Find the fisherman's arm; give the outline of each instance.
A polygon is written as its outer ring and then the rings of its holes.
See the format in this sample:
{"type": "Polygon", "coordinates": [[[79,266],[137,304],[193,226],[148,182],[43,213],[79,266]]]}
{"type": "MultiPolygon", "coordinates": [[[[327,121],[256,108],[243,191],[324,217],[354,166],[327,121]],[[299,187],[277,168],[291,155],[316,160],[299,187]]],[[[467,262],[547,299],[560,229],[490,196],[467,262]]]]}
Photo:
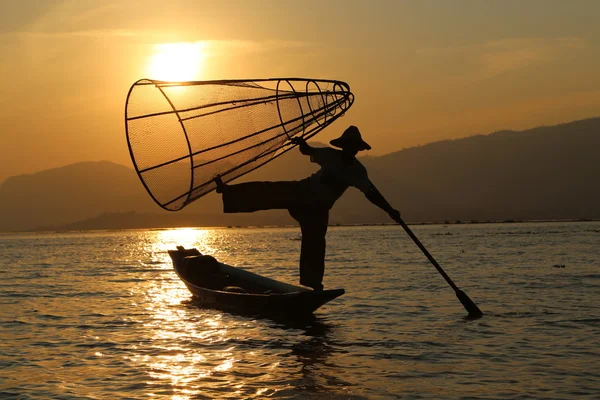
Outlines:
{"type": "Polygon", "coordinates": [[[392,207],[375,186],[371,183],[368,190],[364,193],[366,197],[369,201],[383,210],[388,213],[391,218],[398,223],[401,221],[400,212],[392,207]]]}
{"type": "Polygon", "coordinates": [[[307,144],[307,143],[303,138],[299,137],[295,137],[290,139],[290,141],[294,144],[298,145],[298,147],[301,153],[305,155],[312,155],[313,153],[314,148],[307,144]]]}

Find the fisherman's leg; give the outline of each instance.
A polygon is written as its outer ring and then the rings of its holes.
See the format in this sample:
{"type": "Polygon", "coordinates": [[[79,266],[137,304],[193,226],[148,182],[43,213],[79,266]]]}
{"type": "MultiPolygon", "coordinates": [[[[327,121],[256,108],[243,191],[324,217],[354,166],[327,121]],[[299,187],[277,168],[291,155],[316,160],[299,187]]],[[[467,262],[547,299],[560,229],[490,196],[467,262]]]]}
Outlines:
{"type": "Polygon", "coordinates": [[[300,261],[300,283],[316,290],[321,290],[323,287],[322,283],[325,265],[324,263],[326,250],[326,236],[328,221],[328,210],[319,209],[315,210],[290,210],[290,213],[300,224],[302,235],[302,239],[300,261]]]}
{"type": "Polygon", "coordinates": [[[296,181],[282,181],[280,182],[252,182],[230,185],[219,185],[222,194],[224,213],[252,212],[261,210],[280,209],[287,209],[292,206],[300,196],[301,189],[296,181]]]}

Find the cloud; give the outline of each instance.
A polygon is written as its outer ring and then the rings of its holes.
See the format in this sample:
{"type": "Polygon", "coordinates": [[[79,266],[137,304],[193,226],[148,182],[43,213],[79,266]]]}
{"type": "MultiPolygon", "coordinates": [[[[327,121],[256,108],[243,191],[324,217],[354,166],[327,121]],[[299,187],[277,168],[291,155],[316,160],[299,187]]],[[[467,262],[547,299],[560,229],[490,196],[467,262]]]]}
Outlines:
{"type": "Polygon", "coordinates": [[[299,41],[269,40],[264,41],[246,40],[204,40],[207,49],[216,55],[224,55],[230,53],[240,54],[257,53],[262,53],[282,50],[285,49],[296,49],[310,46],[310,44],[305,42],[299,41]]]}
{"type": "Polygon", "coordinates": [[[458,46],[451,46],[440,48],[429,48],[418,50],[417,55],[431,58],[433,62],[442,63],[458,63],[468,68],[464,71],[473,77],[474,71],[479,79],[497,76],[507,72],[534,67],[547,62],[558,60],[573,52],[587,49],[587,44],[585,40],[577,37],[567,36],[568,37],[544,38],[511,38],[458,46]]]}
{"type": "Polygon", "coordinates": [[[101,30],[95,29],[93,30],[82,30],[53,32],[39,31],[32,31],[26,30],[2,34],[2,36],[11,36],[16,38],[33,39],[55,39],[81,37],[97,38],[106,37],[144,37],[154,33],[150,32],[146,33],[134,30],[116,29],[105,29],[101,30]]]}
{"type": "MultiPolygon", "coordinates": [[[[192,43],[203,42],[207,45],[221,51],[233,50],[239,53],[260,53],[275,50],[305,47],[306,43],[300,41],[272,40],[251,40],[246,36],[222,40],[217,37],[219,30],[199,29],[197,20],[188,15],[180,16],[184,3],[176,1],[167,7],[161,0],[147,0],[142,8],[137,2],[124,2],[120,0],[38,0],[44,7],[32,5],[26,15],[17,14],[25,7],[13,6],[9,15],[0,17],[0,21],[7,20],[18,20],[6,29],[0,28],[0,38],[12,40],[54,40],[76,38],[106,39],[115,38],[131,38],[139,42],[150,44],[184,42],[192,43]],[[198,37],[199,31],[209,36],[198,37]],[[164,7],[164,12],[159,13],[155,11],[164,7]],[[183,18],[177,20],[177,15],[183,18]]],[[[201,5],[197,2],[190,2],[192,11],[201,5]]],[[[207,14],[214,13],[209,10],[207,14]]]]}
{"type": "Polygon", "coordinates": [[[563,38],[542,39],[522,38],[501,40],[489,42],[481,47],[478,55],[483,66],[488,75],[493,76],[506,72],[538,65],[542,63],[548,62],[562,58],[570,51],[583,49],[587,46],[584,40],[574,37],[561,37],[563,38]]]}

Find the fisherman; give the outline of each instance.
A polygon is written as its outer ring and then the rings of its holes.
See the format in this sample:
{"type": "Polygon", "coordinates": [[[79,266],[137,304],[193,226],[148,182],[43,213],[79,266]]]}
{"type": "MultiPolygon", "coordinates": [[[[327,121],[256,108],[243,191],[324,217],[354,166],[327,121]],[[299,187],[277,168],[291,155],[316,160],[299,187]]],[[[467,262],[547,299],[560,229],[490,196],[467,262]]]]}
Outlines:
{"type": "Polygon", "coordinates": [[[219,177],[215,178],[218,193],[222,193],[222,197],[225,213],[246,212],[274,209],[287,209],[289,213],[300,225],[302,237],[300,260],[300,284],[319,290],[323,289],[322,283],[325,265],[326,234],[328,225],[329,211],[350,185],[361,190],[369,201],[383,210],[396,222],[400,222],[400,213],[389,204],[369,179],[366,169],[356,157],[359,151],[370,150],[371,146],[362,139],[359,129],[355,126],[349,126],[339,138],[330,141],[331,145],[341,149],[339,150],[329,147],[320,148],[309,146],[303,138],[291,138],[292,143],[297,144],[301,153],[310,156],[310,161],[320,165],[321,169],[314,174],[300,181],[260,182],[250,182],[226,186],[219,177]]]}

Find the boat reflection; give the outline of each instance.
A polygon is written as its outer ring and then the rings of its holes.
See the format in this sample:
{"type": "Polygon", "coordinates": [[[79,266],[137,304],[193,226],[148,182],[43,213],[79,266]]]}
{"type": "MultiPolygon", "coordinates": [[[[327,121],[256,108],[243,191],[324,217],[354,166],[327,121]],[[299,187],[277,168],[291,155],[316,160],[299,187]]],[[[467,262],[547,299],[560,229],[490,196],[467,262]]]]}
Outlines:
{"type": "MultiPolygon", "coordinates": [[[[291,354],[295,357],[300,366],[299,374],[295,387],[300,391],[306,394],[310,393],[319,396],[328,393],[324,398],[337,398],[334,394],[337,390],[332,391],[332,388],[342,388],[346,390],[353,385],[349,382],[343,380],[342,375],[333,374],[331,367],[335,367],[336,352],[340,351],[334,344],[334,339],[331,338],[333,331],[332,327],[320,320],[316,320],[311,324],[306,327],[304,333],[305,339],[293,345],[291,354]]],[[[352,398],[360,399],[359,396],[354,395],[352,398]]]]}

